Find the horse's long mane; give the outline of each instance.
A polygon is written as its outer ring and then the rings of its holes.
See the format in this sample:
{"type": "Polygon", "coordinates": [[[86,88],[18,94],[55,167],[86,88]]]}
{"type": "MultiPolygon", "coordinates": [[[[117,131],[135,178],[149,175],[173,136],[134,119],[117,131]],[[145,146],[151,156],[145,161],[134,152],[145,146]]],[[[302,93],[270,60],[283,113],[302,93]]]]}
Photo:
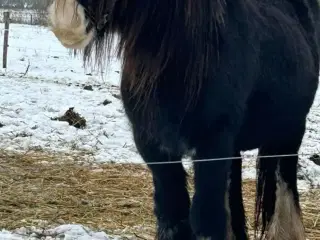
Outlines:
{"type": "Polygon", "coordinates": [[[178,74],[187,91],[187,98],[191,99],[200,91],[202,81],[212,72],[214,61],[218,61],[219,54],[218,50],[219,40],[219,26],[223,24],[226,4],[225,0],[174,0],[170,1],[158,0],[116,0],[94,1],[89,1],[88,16],[98,22],[104,19],[108,12],[108,23],[101,29],[97,31],[96,38],[84,51],[84,62],[90,62],[92,55],[96,64],[100,67],[107,63],[116,40],[117,56],[123,58],[124,67],[130,68],[131,81],[131,87],[136,94],[146,93],[157,84],[158,77],[167,66],[170,61],[177,61],[180,55],[185,64],[178,74]]]}

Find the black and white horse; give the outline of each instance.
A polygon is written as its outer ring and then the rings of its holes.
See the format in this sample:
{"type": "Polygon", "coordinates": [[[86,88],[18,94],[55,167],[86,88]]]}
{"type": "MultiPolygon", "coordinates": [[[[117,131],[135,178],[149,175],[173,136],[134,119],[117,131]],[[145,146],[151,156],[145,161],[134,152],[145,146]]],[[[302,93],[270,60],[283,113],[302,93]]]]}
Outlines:
{"type": "MultiPolygon", "coordinates": [[[[278,155],[298,153],[305,130],[306,117],[313,102],[318,83],[319,62],[318,49],[318,30],[319,8],[317,0],[55,0],[49,8],[49,21],[51,29],[65,47],[73,49],[84,49],[85,62],[95,52],[95,59],[100,64],[111,50],[112,40],[119,36],[118,53],[123,59],[121,87],[122,98],[126,114],[131,123],[135,144],[142,158],[148,163],[157,162],[178,161],[191,149],[195,150],[194,159],[207,159],[229,157],[239,157],[241,150],[259,148],[259,155],[278,155]]],[[[200,239],[204,240],[248,239],[241,188],[241,160],[194,162],[194,173],[195,193],[191,202],[186,185],[186,173],[181,163],[171,164],[148,165],[153,175],[155,212],[157,219],[157,240],[177,240],[200,239]]],[[[258,223],[262,222],[260,237],[275,240],[305,240],[305,235],[300,210],[297,186],[297,156],[286,157],[260,158],[258,162],[258,175],[256,209],[256,235],[258,235],[258,223]]]]}

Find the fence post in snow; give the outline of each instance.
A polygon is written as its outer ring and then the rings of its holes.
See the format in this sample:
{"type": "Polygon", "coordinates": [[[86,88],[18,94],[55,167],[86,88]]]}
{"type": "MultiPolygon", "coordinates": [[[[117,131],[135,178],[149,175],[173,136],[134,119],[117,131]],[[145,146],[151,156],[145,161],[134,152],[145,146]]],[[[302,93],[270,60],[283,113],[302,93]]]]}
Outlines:
{"type": "Polygon", "coordinates": [[[4,35],[3,52],[3,68],[7,68],[7,61],[8,47],[9,31],[10,17],[10,13],[8,12],[4,12],[4,20],[5,26],[4,35]]]}

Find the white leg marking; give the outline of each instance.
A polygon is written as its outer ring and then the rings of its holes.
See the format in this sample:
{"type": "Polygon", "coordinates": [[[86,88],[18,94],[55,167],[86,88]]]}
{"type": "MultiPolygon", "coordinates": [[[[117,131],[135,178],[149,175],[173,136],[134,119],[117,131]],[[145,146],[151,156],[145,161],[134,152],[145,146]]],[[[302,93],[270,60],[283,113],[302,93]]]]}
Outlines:
{"type": "Polygon", "coordinates": [[[296,208],[294,203],[293,194],[288,188],[286,183],[283,180],[279,174],[279,171],[277,171],[277,186],[276,195],[275,212],[270,224],[268,228],[268,233],[267,231],[266,239],[271,240],[305,240],[306,238],[303,224],[297,209],[296,208]]]}
{"type": "Polygon", "coordinates": [[[87,33],[86,29],[89,22],[86,20],[84,8],[74,0],[56,0],[48,7],[48,15],[49,26],[51,30],[62,44],[64,46],[68,48],[77,49],[82,49],[86,47],[90,43],[93,38],[94,34],[93,30],[87,33]]]}

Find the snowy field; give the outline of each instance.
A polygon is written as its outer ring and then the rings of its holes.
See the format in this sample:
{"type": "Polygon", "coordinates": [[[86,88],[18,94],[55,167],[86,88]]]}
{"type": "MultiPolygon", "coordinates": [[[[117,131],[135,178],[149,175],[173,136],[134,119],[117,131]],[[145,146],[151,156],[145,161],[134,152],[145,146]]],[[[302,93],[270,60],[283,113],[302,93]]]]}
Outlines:
{"type": "MultiPolygon", "coordinates": [[[[119,79],[120,62],[114,59],[103,74],[103,79],[99,73],[90,68],[83,69],[81,57],[73,57],[68,52],[47,29],[33,26],[11,24],[8,59],[8,68],[0,73],[0,86],[1,90],[0,101],[0,149],[21,152],[32,150],[39,150],[51,152],[79,153],[96,162],[125,162],[142,163],[141,159],[135,148],[129,126],[119,99],[119,79]],[[65,122],[52,121],[51,118],[63,115],[71,107],[87,120],[87,127],[83,129],[77,129],[70,126],[65,122]],[[92,86],[92,90],[86,90],[87,86],[92,86]],[[102,104],[107,100],[108,104],[102,104]]],[[[303,145],[300,152],[304,154],[320,153],[320,94],[318,94],[313,108],[310,113],[303,145]]],[[[60,239],[115,239],[103,233],[94,233],[77,225],[64,225],[48,231],[65,237],[60,239]]],[[[320,167],[308,160],[309,156],[303,156],[301,163],[301,174],[308,176],[311,182],[307,179],[299,181],[300,189],[310,187],[316,188],[320,186],[320,167]]],[[[32,237],[22,228],[13,233],[3,230],[0,235],[0,239],[38,239],[36,234],[32,237]]],[[[255,170],[251,168],[244,168],[244,176],[248,178],[255,176],[255,170]]],[[[0,24],[0,40],[3,36],[3,24],[0,24]]],[[[255,154],[254,150],[248,154],[255,154]]],[[[0,51],[2,57],[2,45],[0,51]]]]}

